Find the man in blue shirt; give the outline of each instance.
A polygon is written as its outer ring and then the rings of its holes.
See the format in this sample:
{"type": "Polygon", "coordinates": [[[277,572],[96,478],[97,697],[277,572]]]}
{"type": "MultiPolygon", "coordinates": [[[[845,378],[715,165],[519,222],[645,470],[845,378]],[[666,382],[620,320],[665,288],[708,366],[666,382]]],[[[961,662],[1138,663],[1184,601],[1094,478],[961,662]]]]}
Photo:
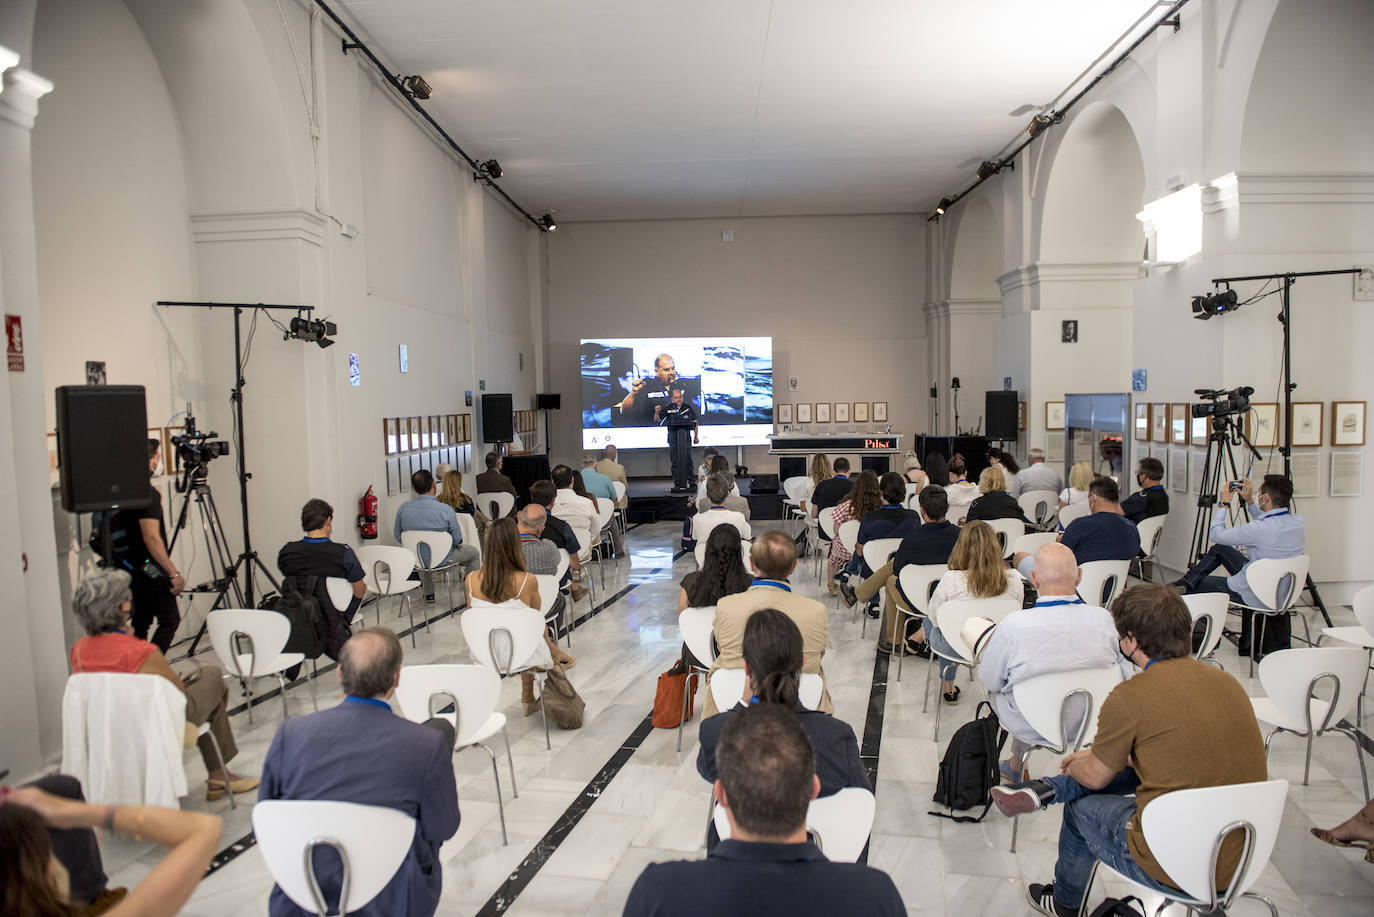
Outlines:
{"type": "MultiPolygon", "coordinates": [[[[1252,504],[1253,485],[1248,479],[1241,479],[1239,491],[1230,491],[1232,501],[1238,496],[1250,509],[1252,520],[1242,525],[1227,527],[1228,510],[1225,505],[1217,506],[1209,533],[1212,546],[1175,585],[1187,592],[1227,592],[1233,602],[1253,607],[1266,607],[1272,603],[1273,596],[1262,600],[1253,593],[1246,579],[1245,570],[1254,561],[1266,558],[1289,558],[1301,555],[1305,548],[1305,521],[1290,511],[1293,488],[1290,480],[1281,474],[1264,475],[1257,497],[1252,504]],[[1219,566],[1224,566],[1230,576],[1226,578],[1209,575],[1219,566]],[[1244,555],[1237,549],[1242,546],[1247,549],[1244,555]]],[[[1263,644],[1255,657],[1289,647],[1290,632],[1288,616],[1282,614],[1265,622],[1263,644]]],[[[1242,656],[1250,654],[1252,613],[1247,611],[1242,613],[1243,623],[1238,647],[1242,656]]],[[[1296,583],[1294,588],[1301,591],[1306,583],[1296,583]]]]}
{"type": "MultiPolygon", "coordinates": [[[[453,538],[453,547],[443,563],[458,562],[460,579],[465,581],[468,574],[479,568],[480,554],[479,548],[462,543],[462,532],[455,510],[437,499],[435,481],[430,471],[422,468],[411,475],[412,488],[416,496],[397,508],[394,524],[394,537],[399,544],[404,531],[448,532],[453,538]]],[[[434,590],[431,575],[420,569],[419,577],[427,601],[434,601],[434,590]]],[[[431,561],[430,566],[443,565],[431,561]]]]}
{"type": "MultiPolygon", "coordinates": [[[[580,471],[586,491],[601,500],[608,500],[614,505],[618,503],[612,479],[596,471],[597,459],[593,454],[584,454],[580,471]]],[[[616,556],[623,556],[625,550],[624,539],[618,524],[609,527],[616,556]]]]}
{"type": "MultiPolygon", "coordinates": [[[[1115,560],[1128,561],[1136,557],[1141,545],[1137,527],[1123,516],[1117,484],[1110,478],[1099,476],[1089,486],[1089,499],[1090,514],[1073,521],[1065,531],[1058,536],[1058,541],[1072,550],[1078,565],[1100,560],[1115,560]]],[[[1034,568],[1034,556],[1024,552],[1018,552],[1013,559],[1017,568],[1027,579],[1034,568]]]]}
{"type": "Polygon", "coordinates": [[[863,864],[830,862],[807,837],[806,820],[809,803],[820,791],[811,745],[795,714],[780,704],[759,703],[733,713],[721,733],[716,755],[717,775],[713,793],[729,819],[731,838],[716,845],[705,860],[651,864],[634,884],[622,914],[626,917],[682,917],[781,914],[797,917],[843,914],[893,917],[907,913],[899,893],[888,874],[863,864]]]}

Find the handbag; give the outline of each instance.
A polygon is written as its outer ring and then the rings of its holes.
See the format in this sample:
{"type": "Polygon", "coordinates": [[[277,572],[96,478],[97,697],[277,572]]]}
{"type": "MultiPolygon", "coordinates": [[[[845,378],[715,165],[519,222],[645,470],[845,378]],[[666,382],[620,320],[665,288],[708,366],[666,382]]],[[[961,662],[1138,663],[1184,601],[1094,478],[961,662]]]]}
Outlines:
{"type": "Polygon", "coordinates": [[[690,720],[694,712],[694,700],[697,687],[697,674],[689,675],[680,659],[674,666],[658,677],[652,715],[652,725],[657,728],[677,728],[683,721],[684,692],[688,693],[686,704],[686,719],[690,720]]]}
{"type": "Polygon", "coordinates": [[[576,729],[582,726],[585,703],[571,683],[562,665],[556,663],[547,670],[543,686],[542,701],[545,714],[561,729],[576,729]]]}

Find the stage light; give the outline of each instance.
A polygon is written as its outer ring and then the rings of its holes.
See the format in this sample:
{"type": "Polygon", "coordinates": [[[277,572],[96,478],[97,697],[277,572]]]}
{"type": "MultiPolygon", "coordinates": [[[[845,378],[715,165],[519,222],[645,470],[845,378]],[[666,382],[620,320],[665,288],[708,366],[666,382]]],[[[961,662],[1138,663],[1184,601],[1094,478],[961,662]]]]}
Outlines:
{"type": "Polygon", "coordinates": [[[935,209],[935,215],[944,215],[948,207],[952,205],[953,201],[951,198],[947,197],[940,200],[935,209]]]}
{"type": "Polygon", "coordinates": [[[1205,321],[1228,312],[1236,310],[1239,306],[1237,293],[1229,288],[1220,292],[1192,297],[1191,308],[1195,319],[1205,321]]]}
{"type": "Polygon", "coordinates": [[[992,161],[983,161],[978,168],[976,172],[977,179],[981,181],[986,179],[999,173],[1001,169],[1001,163],[992,161]]]}
{"type": "Polygon", "coordinates": [[[1035,138],[1053,123],[1054,119],[1052,115],[1048,114],[1040,114],[1032,118],[1027,128],[1026,132],[1031,138],[1035,138]]]}
{"type": "Polygon", "coordinates": [[[335,323],[322,320],[310,320],[302,316],[298,316],[291,319],[287,338],[316,343],[322,349],[332,346],[335,342],[329,338],[337,334],[337,327],[335,323]]]}
{"type": "Polygon", "coordinates": [[[479,176],[489,179],[500,179],[503,175],[503,171],[497,160],[493,158],[479,164],[478,169],[479,176]]]}
{"type": "Polygon", "coordinates": [[[557,230],[558,226],[551,213],[546,213],[539,221],[546,231],[550,232],[554,232],[557,230]]]}
{"type": "Polygon", "coordinates": [[[428,83],[419,75],[413,75],[403,79],[403,85],[410,94],[415,98],[419,100],[426,100],[430,98],[432,94],[432,89],[428,83]]]}

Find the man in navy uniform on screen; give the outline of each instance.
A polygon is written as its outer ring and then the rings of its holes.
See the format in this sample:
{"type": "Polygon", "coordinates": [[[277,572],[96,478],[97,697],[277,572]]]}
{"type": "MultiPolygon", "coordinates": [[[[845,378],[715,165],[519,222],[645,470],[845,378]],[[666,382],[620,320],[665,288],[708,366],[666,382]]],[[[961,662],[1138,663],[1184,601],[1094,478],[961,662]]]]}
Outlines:
{"type": "Polygon", "coordinates": [[[652,423],[659,423],[661,412],[655,408],[667,409],[671,402],[671,390],[675,387],[682,389],[689,408],[694,400],[696,394],[690,391],[690,381],[678,378],[674,357],[666,353],[660,353],[654,360],[654,375],[634,381],[631,389],[619,405],[619,412],[632,418],[631,425],[646,426],[652,423]]]}
{"type": "Polygon", "coordinates": [[[656,423],[667,427],[670,456],[675,491],[693,491],[691,444],[699,443],[697,411],[685,402],[683,390],[675,385],[670,392],[671,400],[668,405],[656,404],[654,410],[656,423]],[[691,442],[687,441],[690,433],[691,442]]]}

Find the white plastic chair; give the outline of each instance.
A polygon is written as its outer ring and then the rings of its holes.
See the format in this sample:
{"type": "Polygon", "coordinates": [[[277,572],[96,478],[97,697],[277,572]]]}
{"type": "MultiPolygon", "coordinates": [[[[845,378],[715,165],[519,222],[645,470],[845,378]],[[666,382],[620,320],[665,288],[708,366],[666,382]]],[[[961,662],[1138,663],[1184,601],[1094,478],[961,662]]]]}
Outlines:
{"type": "Polygon", "coordinates": [[[614,514],[622,536],[626,534],[626,524],[627,508],[622,508],[618,505],[625,497],[627,490],[626,483],[613,479],[612,484],[615,495],[615,503],[614,514]]]}
{"type": "Polygon", "coordinates": [[[1367,671],[1367,655],[1355,647],[1313,647],[1277,651],[1266,655],[1259,665],[1259,679],[1268,697],[1251,698],[1256,720],[1274,726],[1265,739],[1266,756],[1271,739],[1279,732],[1289,732],[1306,738],[1306,754],[1303,785],[1308,783],[1313,740],[1328,731],[1341,732],[1353,740],[1360,769],[1366,803],[1370,800],[1369,786],[1359,735],[1354,729],[1340,724],[1355,706],[1367,671]],[[1317,696],[1317,689],[1327,682],[1330,700],[1317,696]]]}
{"type": "Polygon", "coordinates": [[[1066,530],[1072,522],[1078,519],[1090,514],[1090,505],[1086,500],[1085,502],[1070,504],[1058,510],[1058,525],[1066,530]]]}
{"type": "Polygon", "coordinates": [[[352,584],[342,577],[326,577],[325,582],[326,590],[332,605],[336,611],[341,613],[347,610],[354,597],[352,584]]]}
{"type": "Polygon", "coordinates": [[[343,872],[337,914],[349,913],[365,907],[388,885],[412,848],[417,820],[397,809],[345,802],[308,800],[265,800],[255,804],[252,815],[254,833],[263,858],[277,885],[297,906],[321,917],[330,912],[314,872],[312,850],[318,846],[334,847],[343,863],[343,872]]]}
{"type": "Polygon", "coordinates": [[[1049,490],[1033,490],[1022,493],[1017,499],[1022,511],[1035,527],[1043,531],[1053,527],[1058,515],[1058,494],[1049,490]]]}
{"type": "Polygon", "coordinates": [[[474,498],[479,509],[493,521],[508,516],[515,507],[515,496],[507,492],[479,492],[474,498]]]}
{"type": "MultiPolygon", "coordinates": [[[[943,655],[932,645],[923,700],[923,712],[927,712],[930,684],[941,659],[972,669],[977,664],[970,649],[963,640],[962,633],[965,622],[972,617],[983,617],[997,624],[1008,614],[1021,607],[1020,603],[1008,598],[995,597],[983,599],[955,599],[947,601],[940,605],[936,613],[936,626],[953,651],[953,655],[943,655]]],[[[942,704],[937,704],[934,728],[934,739],[937,743],[942,704]]]]}
{"type": "Polygon", "coordinates": [[[810,480],[808,476],[802,475],[789,478],[782,482],[782,488],[784,495],[784,502],[785,516],[789,521],[802,515],[801,503],[805,498],[810,487],[810,480]]]}
{"type": "MultiPolygon", "coordinates": [[[[679,615],[678,622],[683,642],[701,666],[693,666],[688,673],[689,679],[694,676],[705,677],[716,657],[713,635],[713,624],[716,611],[715,606],[687,607],[679,615]]],[[[681,751],[682,736],[687,713],[687,706],[690,693],[684,688],[678,735],[677,751],[681,751]]]]}
{"type": "Polygon", "coordinates": [[[496,710],[501,690],[500,676],[490,668],[476,665],[441,664],[403,666],[395,697],[403,716],[415,723],[423,723],[432,717],[441,717],[454,726],[456,736],[454,754],[473,747],[481,747],[491,758],[504,845],[508,842],[496,755],[485,743],[500,733],[505,743],[511,780],[513,797],[519,797],[506,727],[506,715],[496,710]],[[451,701],[454,713],[438,712],[451,701]],[[435,697],[441,700],[436,711],[435,697]]]}
{"type": "MultiPolygon", "coordinates": [[[[927,618],[929,600],[940,579],[949,569],[947,564],[907,564],[898,572],[898,583],[901,592],[911,608],[911,612],[897,605],[896,610],[902,616],[913,618],[927,618]]],[[[896,653],[898,647],[898,623],[903,618],[894,615],[894,633],[889,637],[896,653]]],[[[906,655],[904,651],[898,658],[898,681],[901,677],[903,661],[906,655]]],[[[900,633],[905,634],[908,627],[902,626],[900,633]]]]}
{"type": "MultiPolygon", "coordinates": [[[[753,570],[750,555],[752,545],[752,541],[741,540],[741,551],[745,568],[752,574],[753,570]]],[[[706,543],[704,540],[698,540],[694,549],[693,554],[699,570],[703,566],[705,557],[706,543]]]]}
{"type": "MultiPolygon", "coordinates": [[[[1361,590],[1354,595],[1352,605],[1357,625],[1324,628],[1318,638],[1318,646],[1325,637],[1364,648],[1370,654],[1370,661],[1374,663],[1374,585],[1361,590]]],[[[1362,728],[1363,720],[1363,698],[1368,682],[1368,668],[1367,666],[1364,685],[1357,703],[1357,726],[1362,728]]]]}
{"type": "MultiPolygon", "coordinates": [[[[1043,748],[1060,755],[1080,749],[1091,742],[1097,727],[1097,716],[1107,696],[1123,679],[1121,669],[1114,665],[1041,674],[1013,684],[1011,691],[1017,707],[1029,726],[1048,742],[1028,748],[1022,760],[1023,773],[1033,751],[1043,748]],[[1070,733],[1066,726],[1067,706],[1074,697],[1080,698],[1085,713],[1077,729],[1070,733]]],[[[1015,853],[1019,817],[1013,820],[1010,852],[1015,853]]]]}
{"type": "MultiPolygon", "coordinates": [[[[746,681],[745,669],[719,669],[711,677],[709,685],[717,710],[722,712],[729,709],[741,700],[746,681]]],[[[824,684],[822,676],[815,673],[801,673],[799,677],[798,698],[802,706],[810,710],[817,710],[823,693],[824,684]]]]}
{"type": "MultiPolygon", "coordinates": [[[[857,538],[860,527],[860,521],[852,519],[841,524],[836,533],[836,537],[842,546],[852,557],[857,544],[857,538]]],[[[861,630],[861,637],[866,635],[867,616],[856,604],[856,609],[863,620],[863,626],[861,630]]],[[[836,609],[838,609],[840,600],[838,593],[834,600],[836,609]]]]}
{"type": "MultiPolygon", "coordinates": [[[[876,811],[876,800],[873,793],[860,787],[846,787],[829,796],[815,799],[809,803],[806,820],[807,831],[830,862],[856,862],[868,842],[876,811]]],[[[729,820],[723,807],[715,806],[713,820],[721,840],[728,840],[731,835],[729,820]]]]}
{"type": "Polygon", "coordinates": [[[411,608],[410,593],[421,585],[418,580],[410,580],[409,576],[415,570],[416,560],[415,553],[402,546],[370,545],[359,547],[355,552],[364,571],[367,589],[377,595],[377,622],[380,627],[382,599],[389,595],[398,595],[408,615],[411,625],[412,648],[416,646],[414,628],[413,612],[411,608]]]}
{"type": "Polygon", "coordinates": [[[1012,546],[1012,554],[1025,553],[1033,556],[1038,550],[1046,544],[1055,542],[1058,537],[1057,533],[1049,532],[1023,534],[1016,538],[1012,546]]]}
{"type": "MultiPolygon", "coordinates": [[[[281,652],[290,636],[291,623],[287,617],[274,611],[255,609],[222,609],[209,612],[206,619],[206,625],[212,644],[226,672],[238,678],[243,686],[250,724],[252,720],[252,701],[251,680],[258,677],[275,676],[278,680],[284,716],[289,716],[286,700],[285,670],[303,662],[304,654],[281,652]]],[[[315,682],[311,679],[312,696],[315,682]]]]}
{"type": "Polygon", "coordinates": [[[871,540],[864,545],[863,559],[870,570],[876,571],[888,563],[902,542],[903,538],[883,538],[871,540]]]}
{"type": "Polygon", "coordinates": [[[1012,557],[1016,540],[1026,534],[1025,524],[1018,519],[994,519],[992,520],[982,520],[994,530],[1002,549],[1002,555],[1004,559],[1012,557]]]}
{"type": "Polygon", "coordinates": [[[829,542],[834,540],[836,534],[833,515],[835,507],[818,510],[817,519],[818,536],[824,536],[816,538],[817,550],[817,565],[818,585],[823,585],[829,542]]]}
{"type": "Polygon", "coordinates": [[[1201,619],[1207,621],[1200,647],[1194,654],[1194,658],[1223,668],[1212,656],[1222,639],[1229,601],[1227,593],[1191,593],[1182,597],[1194,624],[1201,619]]]}
{"type": "Polygon", "coordinates": [[[1139,578],[1143,583],[1144,579],[1143,563],[1148,561],[1158,565],[1158,559],[1156,555],[1168,514],[1142,519],[1137,525],[1143,556],[1136,557],[1130,563],[1139,570],[1139,578]]]}
{"type": "Polygon", "coordinates": [[[1293,614],[1304,624],[1308,644],[1312,644],[1306,618],[1296,612],[1295,603],[1305,586],[1310,566],[1310,556],[1305,554],[1290,558],[1267,558],[1254,561],[1245,567],[1244,575],[1251,591],[1265,606],[1254,607],[1232,602],[1232,607],[1255,612],[1252,628],[1250,677],[1254,676],[1255,660],[1263,641],[1264,626],[1269,616],[1293,614]]]}
{"type": "MultiPolygon", "coordinates": [[[[453,537],[447,532],[412,530],[401,533],[402,546],[415,555],[416,566],[432,575],[441,574],[445,582],[449,599],[448,607],[453,609],[451,571],[460,565],[456,562],[445,562],[453,548],[453,537]],[[424,559],[427,555],[429,560],[427,565],[424,559]]],[[[428,614],[425,615],[426,630],[429,630],[428,614]]]]}
{"type": "Polygon", "coordinates": [[[1077,589],[1077,594],[1086,604],[1109,608],[1112,601],[1125,590],[1130,564],[1130,560],[1102,560],[1089,562],[1079,565],[1082,576],[1077,589]]]}
{"type": "MultiPolygon", "coordinates": [[[[552,628],[555,642],[559,635],[561,612],[556,616],[551,613],[559,594],[556,575],[550,574],[534,574],[540,598],[540,611],[544,618],[546,626],[552,628]]],[[[563,609],[567,608],[566,601],[563,609]]]]}
{"type": "Polygon", "coordinates": [[[593,558],[596,562],[601,573],[603,590],[604,590],[604,571],[602,567],[603,557],[607,550],[607,541],[614,542],[611,531],[611,527],[615,513],[614,503],[605,499],[598,499],[597,504],[597,530],[591,534],[595,540],[593,546],[593,558]]]}
{"type": "MultiPolygon", "coordinates": [[[[477,664],[493,669],[502,677],[513,676],[538,667],[552,667],[553,660],[544,636],[544,620],[541,612],[513,600],[496,605],[478,601],[460,616],[460,626],[472,657],[477,664]]],[[[542,704],[542,678],[537,677],[540,689],[540,706],[546,737],[546,748],[551,749],[547,717],[542,704]]]]}
{"type": "MultiPolygon", "coordinates": [[[[1289,782],[1280,780],[1178,790],[1160,795],[1147,804],[1140,816],[1145,842],[1159,864],[1181,891],[1176,892],[1150,888],[1149,893],[1164,895],[1158,913],[1169,903],[1176,902],[1201,913],[1231,913],[1235,900],[1244,896],[1262,901],[1274,917],[1279,913],[1271,901],[1249,891],[1266,867],[1279,833],[1289,782]],[[1244,832],[1245,841],[1242,856],[1235,870],[1221,884],[1225,890],[1219,890],[1214,870],[1223,840],[1235,829],[1244,832]]],[[[1081,914],[1087,914],[1090,891],[1101,868],[1121,880],[1127,881],[1108,866],[1097,861],[1086,885],[1081,914]]]]}
{"type": "Polygon", "coordinates": [[[477,566],[481,567],[482,550],[481,537],[477,528],[475,517],[467,513],[456,513],[462,537],[462,544],[473,546],[478,552],[477,566]]]}

